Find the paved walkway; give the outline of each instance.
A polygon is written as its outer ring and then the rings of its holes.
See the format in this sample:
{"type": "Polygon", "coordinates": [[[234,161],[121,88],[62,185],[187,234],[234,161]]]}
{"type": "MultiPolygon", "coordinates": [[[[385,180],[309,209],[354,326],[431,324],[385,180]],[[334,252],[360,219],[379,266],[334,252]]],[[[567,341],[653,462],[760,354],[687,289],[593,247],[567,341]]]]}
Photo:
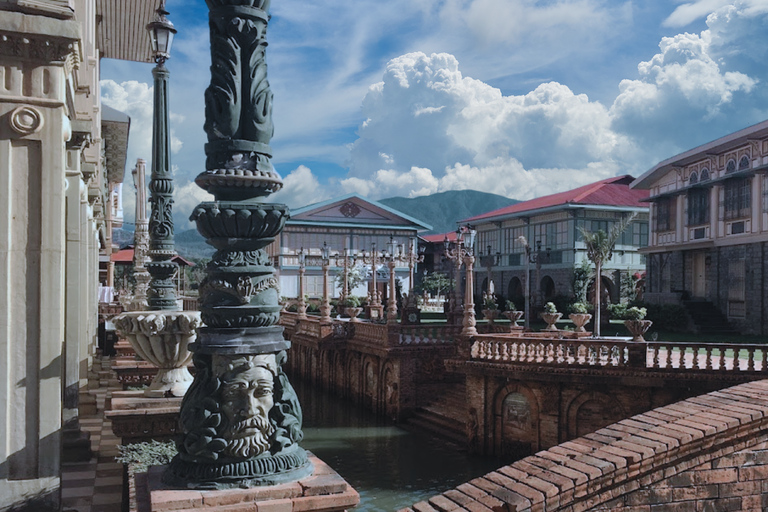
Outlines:
{"type": "MultiPolygon", "coordinates": [[[[64,512],[121,512],[123,481],[123,465],[115,461],[119,439],[113,435],[110,422],[104,420],[105,399],[109,388],[103,387],[89,391],[97,396],[97,415],[80,417],[81,429],[90,433],[91,445],[93,456],[88,462],[62,464],[62,500],[64,512]]],[[[108,368],[109,360],[105,358],[103,365],[108,368]]]]}

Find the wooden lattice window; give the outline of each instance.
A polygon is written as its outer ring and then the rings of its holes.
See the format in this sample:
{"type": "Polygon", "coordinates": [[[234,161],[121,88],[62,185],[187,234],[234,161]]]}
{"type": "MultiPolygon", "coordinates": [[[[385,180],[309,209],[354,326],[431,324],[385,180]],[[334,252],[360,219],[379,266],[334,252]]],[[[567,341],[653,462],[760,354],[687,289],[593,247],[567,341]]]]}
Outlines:
{"type": "Polygon", "coordinates": [[[751,202],[751,178],[729,179],[724,183],[724,216],[725,220],[730,220],[744,218],[750,216],[751,202]]]}
{"type": "Polygon", "coordinates": [[[689,190],[687,199],[688,203],[687,218],[689,227],[708,223],[709,219],[709,192],[707,189],[699,188],[689,190]]]}

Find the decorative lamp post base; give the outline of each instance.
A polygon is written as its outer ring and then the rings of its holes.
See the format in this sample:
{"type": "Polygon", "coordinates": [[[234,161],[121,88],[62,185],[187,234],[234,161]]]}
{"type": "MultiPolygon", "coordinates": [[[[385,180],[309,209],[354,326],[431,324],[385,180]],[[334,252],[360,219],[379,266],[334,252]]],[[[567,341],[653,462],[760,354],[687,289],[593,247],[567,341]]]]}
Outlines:
{"type": "Polygon", "coordinates": [[[163,396],[167,394],[179,397],[183,397],[193,380],[187,368],[192,356],[188,349],[189,344],[195,341],[198,329],[201,325],[200,313],[196,311],[138,311],[121,314],[113,320],[117,329],[129,342],[140,357],[158,367],[159,371],[144,394],[149,397],[163,396]]]}

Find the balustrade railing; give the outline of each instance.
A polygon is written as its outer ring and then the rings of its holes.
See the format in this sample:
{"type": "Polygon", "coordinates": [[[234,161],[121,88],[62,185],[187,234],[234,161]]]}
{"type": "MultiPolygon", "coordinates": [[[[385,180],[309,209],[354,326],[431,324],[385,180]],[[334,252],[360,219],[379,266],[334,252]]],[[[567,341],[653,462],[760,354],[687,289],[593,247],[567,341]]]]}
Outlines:
{"type": "Polygon", "coordinates": [[[684,342],[658,342],[638,343],[629,341],[597,340],[589,338],[573,339],[551,339],[537,337],[480,335],[473,342],[471,352],[471,360],[516,364],[527,364],[576,367],[629,367],[633,369],[658,370],[768,373],[768,347],[745,344],[719,344],[684,342]]]}
{"type": "Polygon", "coordinates": [[[629,363],[629,353],[630,343],[625,341],[573,339],[556,339],[516,337],[503,338],[490,335],[478,337],[472,346],[471,359],[505,363],[529,364],[556,366],[581,366],[626,367],[629,363]]]}
{"type": "Polygon", "coordinates": [[[445,325],[436,325],[423,324],[411,326],[399,325],[398,345],[442,345],[454,343],[461,331],[461,327],[445,325]]]}
{"type": "Polygon", "coordinates": [[[649,367],[655,369],[681,369],[705,371],[754,372],[768,373],[768,347],[760,345],[732,344],[719,344],[680,342],[648,342],[648,349],[649,367]]]}
{"type": "Polygon", "coordinates": [[[315,318],[309,317],[305,319],[299,319],[296,328],[296,333],[301,334],[308,336],[312,336],[318,338],[322,338],[321,326],[319,317],[315,318]]]}
{"type": "Polygon", "coordinates": [[[358,340],[378,344],[383,346],[387,344],[388,336],[388,327],[386,324],[382,324],[366,322],[354,322],[354,338],[358,340]]]}

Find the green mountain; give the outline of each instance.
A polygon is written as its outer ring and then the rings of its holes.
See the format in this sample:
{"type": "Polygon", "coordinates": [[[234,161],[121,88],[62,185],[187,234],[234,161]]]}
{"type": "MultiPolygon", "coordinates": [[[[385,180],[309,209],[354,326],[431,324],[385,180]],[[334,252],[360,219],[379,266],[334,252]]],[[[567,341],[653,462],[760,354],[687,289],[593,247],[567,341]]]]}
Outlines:
{"type": "MultiPolygon", "coordinates": [[[[395,197],[379,200],[378,202],[432,226],[434,229],[424,234],[443,233],[456,230],[458,221],[477,215],[515,204],[520,201],[507,198],[499,195],[469,190],[451,191],[413,198],[395,197]]],[[[213,254],[215,249],[206,243],[196,229],[179,232],[175,235],[176,250],[182,256],[188,259],[210,258],[213,254]]]]}
{"type": "Polygon", "coordinates": [[[376,201],[426,223],[432,226],[433,230],[423,234],[443,233],[456,230],[458,221],[515,204],[521,201],[494,194],[470,190],[457,190],[444,192],[426,196],[411,198],[395,197],[376,201]]]}

